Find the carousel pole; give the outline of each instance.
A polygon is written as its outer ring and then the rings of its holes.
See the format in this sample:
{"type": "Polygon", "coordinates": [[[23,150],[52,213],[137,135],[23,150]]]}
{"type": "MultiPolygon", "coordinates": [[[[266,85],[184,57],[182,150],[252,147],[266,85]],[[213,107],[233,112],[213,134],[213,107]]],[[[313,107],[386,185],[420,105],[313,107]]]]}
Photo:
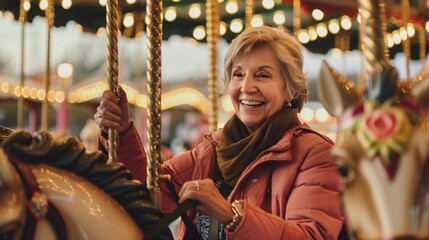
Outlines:
{"type": "MultiPolygon", "coordinates": [[[[381,13],[381,6],[378,0],[359,0],[359,8],[361,16],[361,37],[363,54],[365,58],[365,62],[366,76],[365,80],[366,82],[365,86],[371,89],[379,89],[378,85],[382,84],[383,79],[380,77],[383,71],[393,68],[385,54],[385,33],[383,29],[383,22],[384,18],[381,13]]],[[[379,92],[368,92],[370,98],[376,98],[375,96],[379,92]]]]}
{"type": "MultiPolygon", "coordinates": [[[[107,81],[110,92],[111,90],[117,97],[118,75],[118,0],[108,0],[106,6],[106,14],[107,47],[107,81]]],[[[117,162],[118,148],[118,137],[117,130],[112,128],[108,128],[109,143],[108,164],[114,164],[117,162]]]]}
{"type": "Polygon", "coordinates": [[[41,130],[45,131],[49,131],[49,106],[48,95],[50,84],[50,62],[51,34],[51,30],[53,26],[54,22],[54,9],[55,1],[53,0],[49,0],[47,9],[45,10],[45,14],[47,21],[47,49],[46,68],[45,91],[45,97],[42,103],[42,124],[41,130]]]}
{"type": "Polygon", "coordinates": [[[21,25],[21,46],[20,79],[20,85],[21,93],[18,99],[17,116],[17,128],[20,129],[24,128],[24,118],[23,120],[24,112],[24,97],[22,93],[25,81],[25,74],[24,70],[25,62],[25,26],[27,18],[27,11],[25,8],[25,2],[29,3],[28,0],[21,0],[20,3],[19,21],[21,25]]]}
{"type": "Polygon", "coordinates": [[[301,7],[300,0],[293,0],[293,30],[296,37],[298,33],[301,28],[301,7]]]}
{"type": "MultiPolygon", "coordinates": [[[[360,59],[358,78],[358,89],[365,89],[366,84],[366,80],[365,75],[366,77],[365,62],[365,57],[361,55],[363,55],[363,24],[359,24],[358,27],[358,50],[361,54],[360,55],[359,61],[360,59]]],[[[362,19],[362,15],[361,10],[359,7],[358,16],[361,20],[362,19]]]]}
{"type": "Polygon", "coordinates": [[[426,44],[425,31],[424,27],[422,27],[420,26],[418,30],[419,46],[419,56],[422,66],[423,69],[426,63],[426,44]]]}
{"type": "Polygon", "coordinates": [[[406,58],[406,83],[410,85],[410,60],[411,56],[410,49],[411,48],[410,43],[410,38],[408,35],[408,31],[407,31],[409,20],[410,11],[409,0],[403,0],[401,1],[402,11],[402,24],[407,34],[406,38],[403,42],[403,48],[406,58]]]}
{"type": "Polygon", "coordinates": [[[387,39],[386,35],[387,31],[386,14],[386,5],[385,0],[380,0],[380,12],[382,19],[381,18],[382,24],[382,28],[384,36],[383,35],[384,41],[384,51],[385,57],[386,59],[390,59],[390,55],[388,47],[387,39]]]}
{"type": "Polygon", "coordinates": [[[254,11],[254,0],[246,0],[245,5],[245,28],[247,29],[251,27],[251,23],[254,11]]]}
{"type": "MultiPolygon", "coordinates": [[[[135,58],[135,81],[138,85],[137,86],[140,92],[146,86],[143,81],[145,72],[144,65],[143,53],[146,49],[142,49],[142,42],[147,39],[143,39],[144,27],[145,29],[144,22],[144,15],[137,12],[135,16],[135,39],[136,45],[135,53],[136,51],[135,58]]],[[[143,131],[145,131],[146,127],[144,119],[146,119],[146,109],[138,107],[140,108],[135,108],[135,121],[134,123],[136,128],[141,136],[143,135],[143,131]]],[[[146,142],[146,138],[144,141],[146,142]]]]}
{"type": "MultiPolygon", "coordinates": [[[[217,82],[217,69],[218,71],[217,62],[217,42],[219,38],[219,27],[220,19],[219,8],[219,4],[217,0],[207,0],[206,5],[207,39],[209,51],[209,60],[210,62],[208,80],[208,88],[209,98],[211,105],[211,113],[209,117],[209,127],[210,131],[215,131],[218,127],[218,107],[217,82]]],[[[248,7],[247,3],[254,0],[246,0],[246,13],[247,15],[248,7]]],[[[246,24],[247,27],[247,21],[246,24]]]]}
{"type": "Polygon", "coordinates": [[[156,208],[161,208],[161,200],[160,182],[165,179],[169,179],[169,175],[160,175],[161,153],[161,57],[162,35],[162,1],[158,0],[147,0],[146,12],[147,36],[148,40],[147,49],[148,58],[147,63],[147,92],[148,96],[147,107],[148,143],[147,162],[148,160],[147,169],[148,172],[147,183],[148,188],[151,193],[152,202],[156,208]]]}

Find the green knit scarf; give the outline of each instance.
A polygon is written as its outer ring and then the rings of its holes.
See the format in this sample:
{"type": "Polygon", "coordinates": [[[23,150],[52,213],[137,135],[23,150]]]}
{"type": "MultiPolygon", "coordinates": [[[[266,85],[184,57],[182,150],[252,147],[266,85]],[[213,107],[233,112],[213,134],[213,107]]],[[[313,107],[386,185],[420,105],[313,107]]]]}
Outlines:
{"type": "Polygon", "coordinates": [[[223,128],[217,152],[217,160],[220,171],[225,182],[233,188],[235,186],[240,175],[249,164],[255,160],[260,153],[272,146],[279,141],[285,132],[289,129],[300,124],[300,122],[297,116],[298,112],[298,108],[282,108],[279,112],[267,119],[264,124],[260,126],[257,130],[251,133],[248,130],[241,120],[240,120],[235,113],[223,128]]]}

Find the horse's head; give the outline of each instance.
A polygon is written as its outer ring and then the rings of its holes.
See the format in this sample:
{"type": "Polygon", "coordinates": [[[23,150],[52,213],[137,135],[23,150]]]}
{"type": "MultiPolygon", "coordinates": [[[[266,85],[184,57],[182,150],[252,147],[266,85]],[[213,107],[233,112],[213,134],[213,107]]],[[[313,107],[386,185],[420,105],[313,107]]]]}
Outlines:
{"type": "Polygon", "coordinates": [[[427,127],[427,115],[429,103],[429,67],[424,68],[412,82],[408,79],[401,85],[396,68],[389,63],[387,47],[385,43],[384,5],[376,0],[359,0],[359,12],[361,17],[362,51],[365,58],[365,85],[358,90],[350,81],[327,65],[323,63],[318,89],[319,98],[329,113],[338,118],[338,132],[337,141],[332,153],[344,181],[343,203],[350,232],[358,239],[429,239],[429,171],[429,133],[427,127]]]}
{"type": "MultiPolygon", "coordinates": [[[[121,164],[106,164],[106,156],[100,152],[87,153],[83,145],[75,138],[64,138],[56,141],[49,132],[40,132],[34,135],[22,130],[18,130],[8,134],[2,140],[0,150],[0,239],[139,239],[159,222],[163,216],[161,212],[153,206],[148,190],[145,185],[132,179],[131,173],[121,164]]],[[[172,239],[171,232],[167,228],[159,230],[155,239],[172,239]]]]}
{"type": "Polygon", "coordinates": [[[22,230],[25,222],[26,210],[26,197],[25,190],[18,174],[14,167],[10,163],[6,155],[2,149],[0,149],[0,220],[0,239],[14,239],[16,240],[21,239],[22,230]]]}
{"type": "Polygon", "coordinates": [[[324,61],[321,73],[322,78],[318,85],[319,98],[329,113],[338,118],[338,133],[336,145],[333,149],[332,153],[344,181],[343,204],[350,229],[357,239],[405,239],[403,237],[410,239],[429,239],[428,209],[428,197],[429,173],[428,169],[429,155],[429,133],[426,127],[426,115],[429,102],[429,74],[420,73],[420,78],[407,86],[400,86],[395,67],[387,65],[383,70],[365,91],[359,91],[354,84],[329,66],[324,61]]]}
{"type": "MultiPolygon", "coordinates": [[[[0,231],[0,239],[21,239],[22,227],[25,222],[26,207],[25,190],[17,172],[10,162],[2,149],[0,149],[0,207],[0,231]]],[[[12,130],[0,126],[0,143],[10,134],[12,130]]]]}

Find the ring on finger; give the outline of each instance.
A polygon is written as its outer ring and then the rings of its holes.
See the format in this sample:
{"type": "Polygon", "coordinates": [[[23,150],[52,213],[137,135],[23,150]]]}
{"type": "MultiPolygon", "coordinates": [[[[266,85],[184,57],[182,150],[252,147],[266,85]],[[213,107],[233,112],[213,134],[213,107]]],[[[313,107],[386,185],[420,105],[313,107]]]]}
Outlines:
{"type": "Polygon", "coordinates": [[[200,191],[200,183],[197,181],[193,181],[194,184],[196,188],[196,191],[200,191]]]}

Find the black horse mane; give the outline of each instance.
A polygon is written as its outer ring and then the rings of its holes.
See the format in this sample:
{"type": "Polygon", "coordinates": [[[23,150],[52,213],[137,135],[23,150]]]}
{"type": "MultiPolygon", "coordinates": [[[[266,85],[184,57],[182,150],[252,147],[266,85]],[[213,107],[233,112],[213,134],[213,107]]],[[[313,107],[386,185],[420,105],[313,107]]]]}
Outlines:
{"type": "MultiPolygon", "coordinates": [[[[61,169],[69,171],[90,181],[108,194],[119,203],[134,220],[143,232],[146,233],[162,219],[163,215],[159,210],[155,208],[151,200],[149,191],[146,186],[137,180],[133,180],[130,172],[121,164],[106,164],[106,157],[102,152],[86,153],[85,148],[81,142],[75,137],[65,138],[55,141],[49,132],[39,132],[33,135],[26,131],[22,130],[13,131],[7,128],[0,127],[0,142],[1,146],[8,154],[12,154],[22,162],[35,164],[42,163],[61,169]]],[[[173,239],[170,230],[166,229],[154,239],[173,239]]]]}

